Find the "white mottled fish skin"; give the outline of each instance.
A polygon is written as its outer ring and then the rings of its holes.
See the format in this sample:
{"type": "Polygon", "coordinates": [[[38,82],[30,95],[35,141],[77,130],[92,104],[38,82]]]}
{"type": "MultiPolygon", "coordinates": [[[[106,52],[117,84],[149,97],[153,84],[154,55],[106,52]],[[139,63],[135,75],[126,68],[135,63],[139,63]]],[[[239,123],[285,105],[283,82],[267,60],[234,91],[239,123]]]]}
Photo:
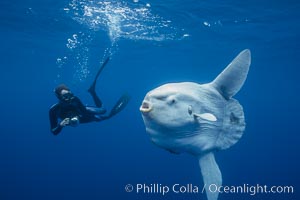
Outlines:
{"type": "MultiPolygon", "coordinates": [[[[241,88],[245,81],[248,73],[251,61],[251,57],[250,50],[246,49],[239,54],[211,83],[203,84],[199,84],[191,82],[170,83],[161,86],[147,93],[140,108],[146,129],[151,139],[156,145],[173,153],[181,153],[185,152],[199,157],[199,163],[204,182],[207,185],[211,184],[222,185],[222,176],[214,157],[214,151],[226,149],[233,145],[242,137],[245,127],[244,113],[242,107],[237,100],[232,98],[241,88]]],[[[210,193],[206,187],[206,192],[208,200],[216,200],[218,197],[218,193],[210,193]]]]}

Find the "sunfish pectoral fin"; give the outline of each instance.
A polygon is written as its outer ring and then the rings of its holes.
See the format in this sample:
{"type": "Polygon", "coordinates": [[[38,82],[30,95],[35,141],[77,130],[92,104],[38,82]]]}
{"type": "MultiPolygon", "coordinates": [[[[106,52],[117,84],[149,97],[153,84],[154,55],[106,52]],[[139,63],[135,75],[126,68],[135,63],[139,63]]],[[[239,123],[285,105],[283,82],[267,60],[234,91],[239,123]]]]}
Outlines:
{"type": "Polygon", "coordinates": [[[204,184],[204,187],[206,191],[207,199],[210,200],[217,200],[218,198],[219,193],[215,191],[216,186],[217,187],[220,187],[222,184],[222,176],[218,166],[215,160],[214,154],[211,152],[199,157],[199,166],[200,166],[204,184]],[[210,188],[213,188],[212,192],[211,190],[210,192],[210,188]]]}
{"type": "Polygon", "coordinates": [[[188,112],[189,114],[194,116],[195,118],[199,118],[198,117],[204,120],[210,121],[214,122],[218,120],[217,119],[216,116],[210,113],[206,113],[198,114],[193,112],[192,106],[189,106],[188,108],[188,112]]]}
{"type": "Polygon", "coordinates": [[[210,113],[196,114],[194,112],[194,116],[199,117],[202,119],[209,121],[215,122],[216,120],[217,122],[217,118],[215,117],[216,116],[210,113]]]}

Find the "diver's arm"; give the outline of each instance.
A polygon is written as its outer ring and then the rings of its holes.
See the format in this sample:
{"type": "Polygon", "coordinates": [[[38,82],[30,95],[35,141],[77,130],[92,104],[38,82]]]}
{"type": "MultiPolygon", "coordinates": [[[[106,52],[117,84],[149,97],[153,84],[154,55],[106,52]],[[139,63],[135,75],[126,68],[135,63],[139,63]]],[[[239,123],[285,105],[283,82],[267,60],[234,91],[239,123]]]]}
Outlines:
{"type": "Polygon", "coordinates": [[[61,131],[63,127],[63,126],[60,125],[60,123],[58,123],[57,110],[57,104],[53,106],[52,106],[50,110],[49,111],[49,117],[50,121],[51,131],[54,135],[58,135],[61,131]]]}
{"type": "Polygon", "coordinates": [[[56,127],[51,129],[51,131],[54,135],[58,135],[61,131],[63,127],[59,125],[56,127]]]}

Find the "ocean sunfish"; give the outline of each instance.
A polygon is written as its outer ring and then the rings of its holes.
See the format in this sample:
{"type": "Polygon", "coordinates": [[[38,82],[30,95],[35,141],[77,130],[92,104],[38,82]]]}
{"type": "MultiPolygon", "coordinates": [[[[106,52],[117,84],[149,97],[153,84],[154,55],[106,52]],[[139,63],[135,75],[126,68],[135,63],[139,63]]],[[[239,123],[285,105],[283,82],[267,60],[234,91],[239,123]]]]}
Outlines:
{"type": "Polygon", "coordinates": [[[245,49],[211,82],[206,84],[199,84],[191,82],[170,83],[161,86],[147,93],[140,108],[146,129],[153,143],[162,148],[177,154],[185,152],[196,156],[199,160],[199,162],[208,200],[217,200],[219,194],[208,191],[211,184],[222,186],[222,176],[214,156],[215,151],[229,148],[241,138],[245,129],[245,122],[243,109],[239,102],[232,97],[241,89],[246,79],[251,61],[251,57],[250,50],[245,49]]]}

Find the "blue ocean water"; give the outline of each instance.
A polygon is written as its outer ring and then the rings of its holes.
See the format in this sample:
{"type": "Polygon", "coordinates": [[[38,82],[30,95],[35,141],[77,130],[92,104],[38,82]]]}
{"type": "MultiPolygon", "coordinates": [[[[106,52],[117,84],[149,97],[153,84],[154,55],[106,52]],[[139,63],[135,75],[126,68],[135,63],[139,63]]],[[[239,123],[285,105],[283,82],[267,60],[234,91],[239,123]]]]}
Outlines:
{"type": "Polygon", "coordinates": [[[220,200],[235,199],[299,199],[299,123],[300,101],[299,66],[298,57],[300,53],[300,3],[296,1],[259,1],[213,0],[201,1],[195,0],[177,1],[165,0],[133,1],[35,0],[1,0],[0,5],[0,25],[1,101],[2,105],[0,151],[0,200],[27,199],[54,199],[58,200],[73,199],[206,199],[205,194],[185,193],[177,194],[171,192],[165,195],[153,192],[126,192],[124,188],[129,183],[134,187],[138,184],[169,186],[176,184],[184,185],[191,184],[201,189],[203,183],[197,159],[187,154],[175,155],[157,147],[151,143],[144,126],[139,107],[146,93],[159,85],[170,82],[190,81],[205,83],[213,80],[242,49],[249,48],[252,54],[252,62],[247,79],[242,89],[235,97],[243,105],[247,124],[245,133],[240,141],[229,149],[216,153],[216,158],[223,175],[223,184],[229,186],[247,185],[293,186],[294,190],[292,194],[283,193],[270,194],[220,194],[220,200]],[[102,61],[108,56],[112,58],[98,80],[97,90],[106,107],[110,109],[124,91],[131,95],[131,100],[126,109],[112,119],[98,123],[85,124],[74,128],[66,127],[59,136],[53,136],[49,128],[48,110],[57,100],[52,91],[58,83],[66,83],[86,104],[94,104],[87,91],[102,61]]]}

